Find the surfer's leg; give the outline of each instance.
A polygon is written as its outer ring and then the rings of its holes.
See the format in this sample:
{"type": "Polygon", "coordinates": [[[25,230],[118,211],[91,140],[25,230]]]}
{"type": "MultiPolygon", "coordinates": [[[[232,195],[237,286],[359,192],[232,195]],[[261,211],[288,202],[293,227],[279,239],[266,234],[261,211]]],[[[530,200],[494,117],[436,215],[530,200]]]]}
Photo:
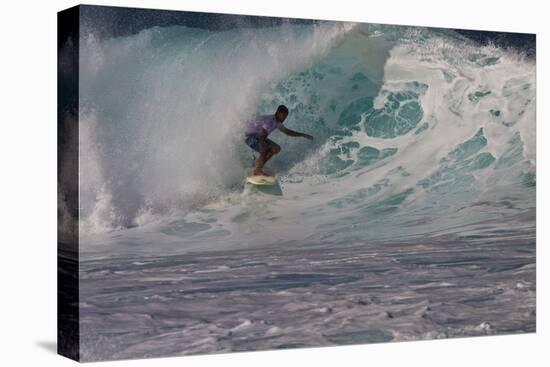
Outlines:
{"type": "Polygon", "coordinates": [[[266,152],[260,152],[260,153],[257,159],[256,160],[254,169],[253,174],[256,175],[267,175],[263,171],[262,169],[265,163],[266,152]]]}
{"type": "Polygon", "coordinates": [[[264,164],[271,159],[274,155],[279,153],[281,149],[281,147],[276,143],[272,141],[268,141],[270,142],[268,149],[268,151],[266,155],[264,164]]]}
{"type": "Polygon", "coordinates": [[[259,154],[254,163],[254,167],[253,174],[256,175],[266,175],[262,169],[265,162],[265,157],[267,152],[262,152],[260,148],[259,139],[258,135],[248,135],[245,140],[246,144],[259,153],[259,154]]]}
{"type": "Polygon", "coordinates": [[[253,173],[255,175],[267,175],[263,171],[262,169],[265,163],[265,161],[267,150],[262,151],[259,146],[259,142],[257,140],[256,143],[255,148],[259,153],[259,154],[256,160],[253,173]]]}
{"type": "Polygon", "coordinates": [[[266,139],[267,148],[264,152],[260,151],[255,165],[254,172],[255,175],[268,175],[263,171],[263,167],[272,156],[280,151],[281,147],[270,139],[266,139]]]}

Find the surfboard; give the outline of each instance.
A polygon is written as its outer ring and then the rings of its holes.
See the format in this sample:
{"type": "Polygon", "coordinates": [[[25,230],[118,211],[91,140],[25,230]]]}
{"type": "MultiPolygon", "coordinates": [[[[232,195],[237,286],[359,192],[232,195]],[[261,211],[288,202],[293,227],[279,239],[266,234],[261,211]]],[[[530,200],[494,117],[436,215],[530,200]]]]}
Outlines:
{"type": "Polygon", "coordinates": [[[262,176],[257,176],[251,175],[253,176],[247,176],[246,179],[247,182],[256,185],[274,185],[276,184],[276,180],[274,176],[266,176],[260,175],[262,176]]]}

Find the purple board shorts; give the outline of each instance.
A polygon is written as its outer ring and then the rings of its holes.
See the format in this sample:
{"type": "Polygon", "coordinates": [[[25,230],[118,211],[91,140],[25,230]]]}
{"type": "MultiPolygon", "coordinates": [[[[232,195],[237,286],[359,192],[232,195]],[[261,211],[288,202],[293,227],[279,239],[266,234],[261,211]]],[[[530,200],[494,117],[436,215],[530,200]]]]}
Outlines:
{"type": "MultiPolygon", "coordinates": [[[[256,151],[260,153],[259,136],[256,134],[247,134],[245,140],[246,144],[256,151]]],[[[266,151],[269,150],[270,146],[276,143],[269,139],[266,139],[266,151]]]]}

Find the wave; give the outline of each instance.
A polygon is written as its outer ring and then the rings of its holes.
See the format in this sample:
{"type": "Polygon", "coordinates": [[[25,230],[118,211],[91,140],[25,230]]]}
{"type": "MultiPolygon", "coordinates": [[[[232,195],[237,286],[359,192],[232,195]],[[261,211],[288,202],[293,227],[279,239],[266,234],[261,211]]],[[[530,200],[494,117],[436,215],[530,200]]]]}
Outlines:
{"type": "Polygon", "coordinates": [[[373,239],[439,231],[521,215],[535,207],[535,62],[517,52],[492,46],[478,46],[452,31],[408,27],[332,22],[211,32],[187,27],[150,28],[132,36],[100,40],[92,32],[81,35],[80,104],[81,229],[86,235],[153,225],[171,241],[182,243],[180,239],[244,243],[354,236],[373,239]],[[243,191],[243,178],[252,162],[252,152],[241,141],[245,121],[254,114],[271,113],[280,103],[289,106],[290,114],[284,125],[316,136],[314,142],[272,134],[284,149],[267,165],[279,176],[285,195],[279,199],[243,191]]]}
{"type": "Polygon", "coordinates": [[[174,207],[194,207],[205,200],[219,195],[242,180],[244,168],[238,160],[237,143],[245,119],[253,113],[263,91],[271,84],[297,71],[308,67],[328,50],[353,25],[343,23],[316,27],[286,26],[270,29],[212,32],[184,27],[155,28],[143,31],[135,36],[100,40],[91,33],[83,36],[81,63],[81,126],[82,204],[83,216],[93,218],[88,224],[97,229],[132,225],[143,209],[161,211],[174,207]]]}

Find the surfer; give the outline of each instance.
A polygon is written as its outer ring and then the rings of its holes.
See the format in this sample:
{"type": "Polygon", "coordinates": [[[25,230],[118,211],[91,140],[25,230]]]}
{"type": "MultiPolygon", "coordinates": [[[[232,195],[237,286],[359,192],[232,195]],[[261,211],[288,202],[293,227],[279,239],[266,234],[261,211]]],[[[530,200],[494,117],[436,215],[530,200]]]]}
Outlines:
{"type": "Polygon", "coordinates": [[[288,115],[288,108],[283,105],[279,105],[275,113],[271,115],[260,115],[248,122],[245,134],[245,140],[246,144],[256,151],[260,153],[255,163],[253,175],[258,176],[270,176],[263,171],[263,167],[274,155],[279,153],[281,149],[279,145],[266,137],[275,129],[278,129],[286,135],[294,137],[303,137],[313,141],[313,136],[286,128],[283,123],[288,115]]]}

